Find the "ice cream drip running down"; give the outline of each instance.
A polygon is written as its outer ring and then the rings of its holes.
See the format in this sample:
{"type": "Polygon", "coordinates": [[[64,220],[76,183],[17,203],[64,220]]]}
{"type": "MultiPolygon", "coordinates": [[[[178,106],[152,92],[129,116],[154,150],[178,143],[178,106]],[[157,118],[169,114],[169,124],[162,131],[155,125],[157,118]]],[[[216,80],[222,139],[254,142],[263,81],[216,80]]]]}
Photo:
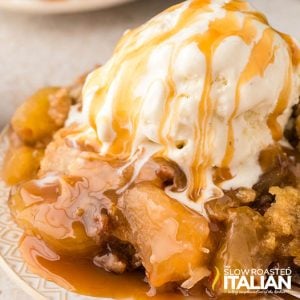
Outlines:
{"type": "Polygon", "coordinates": [[[258,160],[260,152],[269,145],[283,140],[283,129],[290,115],[292,106],[296,103],[299,95],[299,48],[291,38],[272,29],[263,15],[255,11],[247,2],[239,0],[190,0],[170,8],[135,30],[127,31],[117,46],[112,58],[103,66],[90,74],[86,82],[83,93],[83,115],[98,135],[101,155],[112,158],[125,160],[135,168],[134,174],[138,174],[139,168],[152,156],[161,157],[176,162],[184,172],[187,178],[187,187],[183,192],[165,191],[173,198],[203,214],[203,202],[222,196],[222,190],[241,187],[251,187],[258,179],[262,172],[258,160]]]}

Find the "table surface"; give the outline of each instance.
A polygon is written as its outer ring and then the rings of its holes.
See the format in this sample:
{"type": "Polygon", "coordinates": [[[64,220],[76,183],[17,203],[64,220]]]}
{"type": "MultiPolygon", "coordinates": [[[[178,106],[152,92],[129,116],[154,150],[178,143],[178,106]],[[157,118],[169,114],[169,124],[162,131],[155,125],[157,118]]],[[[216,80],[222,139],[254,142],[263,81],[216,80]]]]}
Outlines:
{"type": "MultiPolygon", "coordinates": [[[[17,105],[38,88],[47,85],[57,85],[68,84],[79,75],[108,59],[117,41],[125,30],[139,25],[163,9],[181,1],[171,0],[140,0],[135,2],[97,12],[91,12],[82,14],[50,16],[26,15],[0,12],[0,126],[6,124],[17,105]]],[[[291,34],[300,41],[300,0],[250,0],[256,7],[267,15],[271,24],[281,31],[291,34]]],[[[26,300],[30,298],[9,280],[0,269],[0,299],[9,300],[21,299],[26,300]]]]}

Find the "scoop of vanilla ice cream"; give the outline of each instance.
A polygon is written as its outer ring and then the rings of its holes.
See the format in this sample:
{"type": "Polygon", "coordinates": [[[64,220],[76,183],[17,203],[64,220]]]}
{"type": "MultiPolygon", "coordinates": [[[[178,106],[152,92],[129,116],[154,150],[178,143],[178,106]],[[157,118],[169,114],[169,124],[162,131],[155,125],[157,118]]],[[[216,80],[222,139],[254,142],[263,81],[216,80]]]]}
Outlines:
{"type": "Polygon", "coordinates": [[[89,75],[84,88],[83,97],[83,114],[97,133],[101,148],[101,155],[123,159],[134,165],[136,174],[151,155],[160,156],[177,163],[186,174],[188,185],[186,191],[179,193],[166,191],[174,198],[203,214],[203,202],[222,195],[222,190],[241,187],[251,187],[262,173],[258,160],[260,152],[269,145],[283,139],[283,129],[290,115],[292,106],[297,102],[299,95],[299,49],[294,41],[287,36],[279,33],[269,26],[264,16],[252,9],[248,3],[240,0],[196,0],[184,2],[169,9],[155,17],[144,25],[132,31],[127,31],[119,43],[112,57],[106,64],[89,75]]]}

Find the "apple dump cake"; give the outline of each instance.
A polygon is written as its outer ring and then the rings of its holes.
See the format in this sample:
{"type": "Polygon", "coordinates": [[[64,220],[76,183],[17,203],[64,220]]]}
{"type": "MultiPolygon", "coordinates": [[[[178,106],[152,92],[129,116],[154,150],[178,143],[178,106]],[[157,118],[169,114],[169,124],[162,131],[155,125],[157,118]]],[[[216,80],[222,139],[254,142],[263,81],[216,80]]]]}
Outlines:
{"type": "MultiPolygon", "coordinates": [[[[241,270],[264,270],[264,278],[268,281],[269,269],[291,269],[293,286],[300,285],[300,163],[299,48],[293,39],[272,29],[263,15],[254,10],[247,2],[240,0],[190,0],[170,8],[137,29],[125,33],[109,61],[69,87],[41,89],[16,110],[6,137],[9,143],[2,173],[6,183],[12,186],[9,201],[11,212],[18,225],[24,229],[24,237],[20,243],[23,256],[34,271],[69,288],[86,294],[122,298],[119,290],[124,289],[126,298],[161,297],[165,294],[175,297],[224,297],[233,290],[224,285],[224,275],[241,270]],[[109,284],[114,281],[118,283],[114,287],[109,284]]],[[[242,293],[247,292],[246,285],[240,284],[235,292],[242,293]]],[[[254,277],[255,284],[259,281],[258,273],[254,277]]],[[[263,287],[256,285],[256,292],[263,287]]]]}

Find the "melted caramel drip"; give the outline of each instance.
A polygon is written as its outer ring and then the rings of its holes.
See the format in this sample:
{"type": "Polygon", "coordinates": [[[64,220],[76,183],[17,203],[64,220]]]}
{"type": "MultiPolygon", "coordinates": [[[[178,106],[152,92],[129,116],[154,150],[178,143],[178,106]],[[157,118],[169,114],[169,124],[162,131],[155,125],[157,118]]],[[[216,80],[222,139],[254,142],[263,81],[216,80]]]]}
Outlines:
{"type": "Polygon", "coordinates": [[[291,93],[292,83],[291,79],[293,75],[293,66],[297,68],[300,63],[300,50],[291,37],[285,34],[277,32],[286,42],[289,46],[288,48],[289,54],[291,58],[292,64],[290,64],[285,77],[284,84],[279,96],[277,103],[273,112],[269,116],[267,122],[272,134],[272,136],[275,141],[279,141],[283,136],[283,130],[277,120],[280,115],[284,112],[288,104],[289,98],[291,93]]]}
{"type": "Polygon", "coordinates": [[[233,177],[231,173],[229,168],[216,168],[214,169],[213,180],[216,185],[217,185],[223,182],[224,181],[232,179],[233,177]]]}
{"type": "MultiPolygon", "coordinates": [[[[139,35],[143,29],[142,27],[127,33],[117,46],[115,53],[116,57],[116,61],[109,71],[106,78],[106,85],[97,91],[90,109],[90,114],[91,124],[96,130],[96,114],[102,106],[107,95],[110,84],[116,76],[120,67],[125,62],[130,63],[132,74],[127,74],[119,89],[118,97],[114,103],[114,111],[112,119],[114,120],[113,129],[122,131],[116,131],[120,137],[114,141],[109,150],[108,153],[125,156],[130,156],[129,150],[133,143],[135,130],[128,131],[128,128],[133,129],[137,127],[138,120],[141,104],[133,95],[133,89],[128,85],[128,81],[136,80],[140,78],[145,66],[146,61],[153,49],[187,26],[191,23],[200,10],[207,10],[207,5],[210,4],[210,0],[202,0],[200,1],[193,1],[189,7],[184,11],[176,25],[168,31],[156,35],[151,39],[140,45],[137,44],[139,35]],[[126,108],[135,107],[134,115],[136,116],[133,121],[131,117],[132,112],[126,108]],[[125,142],[129,147],[120,145],[125,142]]],[[[169,95],[173,94],[171,88],[169,95]]]]}
{"type": "Polygon", "coordinates": [[[249,4],[246,2],[242,0],[234,0],[236,1],[231,1],[227,3],[224,5],[224,9],[234,11],[242,11],[240,12],[248,11],[249,9],[249,4]]]}
{"type": "MultiPolygon", "coordinates": [[[[142,102],[133,95],[133,88],[135,84],[131,84],[131,82],[141,77],[145,70],[147,61],[153,49],[164,42],[184,28],[192,21],[195,15],[199,13],[199,10],[203,9],[207,10],[207,6],[210,2],[210,0],[193,1],[189,8],[184,12],[176,25],[170,30],[157,35],[145,43],[139,46],[135,45],[138,40],[138,34],[140,34],[141,30],[140,28],[127,35],[127,38],[125,41],[128,51],[124,51],[122,42],[117,46],[117,49],[122,49],[123,51],[116,51],[117,55],[120,54],[120,55],[112,68],[111,67],[110,73],[113,77],[107,81],[111,83],[122,62],[130,63],[131,74],[126,74],[126,77],[118,91],[114,105],[113,120],[113,130],[118,133],[118,138],[113,142],[110,148],[109,153],[117,155],[121,155],[125,157],[130,155],[130,151],[134,140],[135,134],[137,130],[142,102]],[[128,38],[130,40],[134,42],[132,49],[130,43],[126,42],[128,38]],[[128,107],[134,107],[134,111],[128,110],[128,107]],[[123,146],[125,141],[127,147],[123,146]]],[[[175,92],[174,85],[171,74],[168,79],[169,94],[167,104],[174,98],[175,92]]]]}
{"type": "Polygon", "coordinates": [[[251,24],[252,19],[252,15],[246,18],[242,27],[233,12],[229,11],[224,18],[215,20],[210,24],[207,32],[201,36],[195,37],[200,50],[205,55],[207,70],[206,72],[204,89],[201,98],[199,108],[199,122],[195,138],[196,142],[199,146],[196,150],[194,158],[194,162],[191,169],[192,177],[194,181],[190,187],[190,198],[196,200],[201,196],[201,188],[205,186],[206,180],[206,174],[205,170],[211,165],[210,147],[211,143],[208,138],[211,136],[210,131],[209,121],[212,115],[214,109],[210,97],[210,93],[212,85],[212,58],[215,51],[222,41],[229,36],[236,35],[241,37],[248,45],[255,36],[256,30],[251,24]]]}
{"type": "Polygon", "coordinates": [[[292,38],[288,35],[277,31],[277,32],[285,41],[289,46],[289,49],[290,55],[292,59],[293,66],[298,67],[300,63],[300,50],[299,48],[292,38]]]}
{"type": "Polygon", "coordinates": [[[290,65],[286,73],[285,78],[283,89],[281,91],[275,108],[271,114],[269,116],[267,120],[268,127],[269,127],[273,138],[275,141],[279,141],[283,136],[283,129],[280,125],[277,120],[280,115],[284,112],[288,104],[289,97],[291,92],[291,86],[292,68],[290,65]]]}
{"type": "MultiPolygon", "coordinates": [[[[222,163],[222,167],[228,167],[233,158],[235,146],[234,136],[233,121],[238,111],[240,102],[241,92],[241,87],[252,79],[256,76],[262,77],[265,71],[270,64],[274,61],[275,49],[273,46],[274,32],[271,28],[266,28],[260,40],[255,44],[253,48],[247,65],[241,75],[238,82],[236,90],[235,101],[234,109],[229,119],[228,124],[228,130],[227,145],[224,157],[222,163]],[[273,49],[270,53],[269,49],[273,49]]],[[[249,42],[249,40],[245,42],[249,42]]]]}

